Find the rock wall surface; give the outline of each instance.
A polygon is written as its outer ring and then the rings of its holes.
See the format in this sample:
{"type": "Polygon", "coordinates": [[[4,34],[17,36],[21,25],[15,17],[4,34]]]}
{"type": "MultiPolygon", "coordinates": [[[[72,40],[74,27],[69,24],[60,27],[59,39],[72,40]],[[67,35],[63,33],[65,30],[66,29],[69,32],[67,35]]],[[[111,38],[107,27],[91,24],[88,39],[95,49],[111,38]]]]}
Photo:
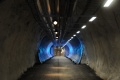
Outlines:
{"type": "Polygon", "coordinates": [[[110,7],[106,8],[101,7],[97,13],[96,12],[97,18],[97,19],[91,23],[88,23],[86,29],[82,30],[81,34],[84,41],[86,54],[87,54],[86,58],[83,59],[87,59],[87,64],[96,71],[97,74],[102,78],[106,80],[120,80],[120,61],[120,28],[120,8],[119,10],[120,4],[120,0],[114,0],[113,4],[110,7]]]}
{"type": "Polygon", "coordinates": [[[34,65],[35,61],[36,61],[35,56],[37,52],[38,47],[37,46],[38,41],[39,43],[40,38],[40,34],[41,30],[39,25],[37,23],[34,18],[27,2],[25,1],[27,0],[4,0],[0,1],[0,80],[17,80],[18,77],[28,68],[34,65]]]}

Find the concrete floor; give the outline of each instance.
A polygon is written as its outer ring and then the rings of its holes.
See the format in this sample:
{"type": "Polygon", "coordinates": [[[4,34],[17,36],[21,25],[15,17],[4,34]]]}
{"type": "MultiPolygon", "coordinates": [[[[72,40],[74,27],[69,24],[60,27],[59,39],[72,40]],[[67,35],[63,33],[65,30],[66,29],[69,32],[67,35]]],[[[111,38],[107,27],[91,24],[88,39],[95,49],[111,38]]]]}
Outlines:
{"type": "Polygon", "coordinates": [[[75,64],[70,60],[64,57],[60,56],[57,56],[44,63],[39,65],[37,65],[32,68],[31,68],[26,72],[25,72],[19,80],[103,80],[101,79],[95,75],[94,71],[92,70],[87,66],[83,64],[79,65],[75,64]]]}

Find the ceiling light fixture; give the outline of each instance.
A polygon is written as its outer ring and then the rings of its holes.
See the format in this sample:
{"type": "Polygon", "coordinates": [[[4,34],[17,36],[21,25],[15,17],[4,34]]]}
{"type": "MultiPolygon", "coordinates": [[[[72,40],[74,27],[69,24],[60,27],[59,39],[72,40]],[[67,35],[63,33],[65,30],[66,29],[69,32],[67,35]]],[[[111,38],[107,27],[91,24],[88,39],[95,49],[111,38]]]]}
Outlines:
{"type": "Polygon", "coordinates": [[[58,32],[55,32],[55,34],[58,34],[58,32]]]}
{"type": "Polygon", "coordinates": [[[81,27],[83,28],[82,29],[86,28],[86,25],[85,25],[81,27]]]}
{"type": "Polygon", "coordinates": [[[75,36],[77,35],[72,35],[75,36]]]}
{"type": "Polygon", "coordinates": [[[105,7],[109,7],[109,5],[114,1],[112,0],[107,0],[107,1],[104,6],[105,7]]]}
{"type": "Polygon", "coordinates": [[[58,25],[56,24],[59,22],[55,21],[53,23],[54,25],[58,25]]]}
{"type": "Polygon", "coordinates": [[[81,32],[79,31],[75,32],[78,34],[81,32]]]}
{"type": "Polygon", "coordinates": [[[55,38],[58,39],[58,37],[55,38]]]}
{"type": "Polygon", "coordinates": [[[61,47],[65,47],[74,37],[72,37],[61,47]]]}
{"type": "Polygon", "coordinates": [[[93,17],[88,21],[90,22],[94,21],[96,18],[97,17],[93,17]]]}

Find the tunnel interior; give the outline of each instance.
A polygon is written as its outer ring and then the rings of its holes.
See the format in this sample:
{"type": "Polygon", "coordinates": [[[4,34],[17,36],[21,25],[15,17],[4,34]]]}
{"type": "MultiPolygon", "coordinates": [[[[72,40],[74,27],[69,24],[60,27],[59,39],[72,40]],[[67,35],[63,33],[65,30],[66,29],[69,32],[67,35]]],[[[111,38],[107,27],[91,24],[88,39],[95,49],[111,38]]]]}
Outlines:
{"type": "Polygon", "coordinates": [[[50,59],[54,57],[55,57],[55,47],[60,47],[62,51],[63,49],[64,55],[64,56],[70,59],[75,63],[79,65],[81,64],[85,64],[95,71],[96,74],[104,80],[120,80],[120,44],[120,8],[119,10],[120,4],[120,0],[0,0],[0,80],[16,80],[28,70],[28,69],[32,67],[36,64],[40,64],[46,62],[50,59]],[[107,2],[105,1],[110,1],[112,2],[110,6],[105,8],[104,4],[107,2]],[[88,21],[93,17],[94,17],[95,21],[88,21]],[[54,24],[54,21],[58,22],[54,24]]]}
{"type": "Polygon", "coordinates": [[[63,53],[65,57],[69,58],[76,63],[78,63],[79,64],[81,60],[83,51],[84,45],[81,39],[80,41],[77,37],[72,40],[65,45],[64,45],[66,41],[64,40],[61,45],[56,44],[52,42],[51,41],[46,35],[41,41],[40,45],[39,46],[38,54],[39,58],[39,60],[41,63],[44,62],[49,59],[55,56],[55,52],[54,49],[57,45],[58,48],[60,48],[60,56],[62,53],[62,49],[64,49],[64,53],[63,53]],[[61,47],[62,44],[63,47],[61,47]]]}
{"type": "Polygon", "coordinates": [[[39,46],[39,50],[38,54],[40,62],[43,62],[49,59],[54,56],[54,49],[53,45],[54,45],[52,41],[51,43],[51,41],[48,37],[44,37],[42,40],[40,45],[39,46]]]}
{"type": "Polygon", "coordinates": [[[74,38],[74,39],[67,43],[65,47],[65,56],[69,58],[76,63],[79,64],[81,60],[84,47],[84,45],[81,39],[80,41],[78,38],[74,38]]]}

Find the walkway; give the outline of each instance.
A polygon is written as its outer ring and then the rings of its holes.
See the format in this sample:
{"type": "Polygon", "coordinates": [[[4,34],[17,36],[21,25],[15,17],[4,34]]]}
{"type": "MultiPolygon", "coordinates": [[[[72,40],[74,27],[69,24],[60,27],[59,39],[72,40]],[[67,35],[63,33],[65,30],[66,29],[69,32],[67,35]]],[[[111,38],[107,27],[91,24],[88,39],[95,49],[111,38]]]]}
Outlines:
{"type": "Polygon", "coordinates": [[[75,64],[70,60],[64,57],[60,57],[62,56],[59,57],[55,57],[48,61],[42,64],[38,65],[37,65],[34,67],[30,69],[23,75],[21,79],[18,80],[103,80],[101,79],[95,75],[93,70],[91,70],[88,66],[84,65],[79,65],[75,64]]]}

